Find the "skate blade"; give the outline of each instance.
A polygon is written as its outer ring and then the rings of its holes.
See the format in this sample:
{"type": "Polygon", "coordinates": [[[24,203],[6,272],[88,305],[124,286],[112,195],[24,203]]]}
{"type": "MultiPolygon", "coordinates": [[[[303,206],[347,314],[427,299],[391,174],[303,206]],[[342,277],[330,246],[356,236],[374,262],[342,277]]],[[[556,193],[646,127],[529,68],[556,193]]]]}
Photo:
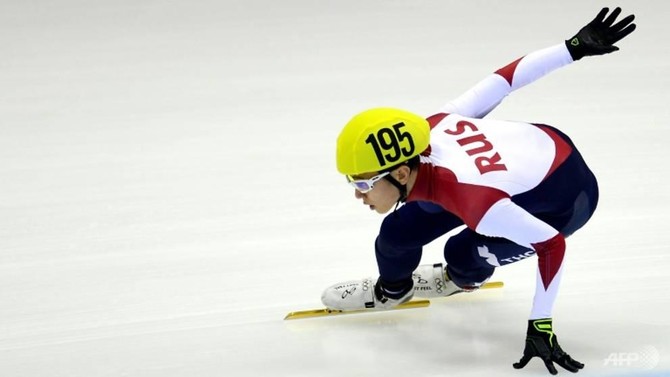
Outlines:
{"type": "Polygon", "coordinates": [[[328,308],[309,310],[291,312],[287,314],[284,320],[289,320],[311,318],[340,315],[381,312],[396,310],[426,307],[430,305],[430,300],[423,299],[421,300],[413,300],[398,305],[390,309],[384,310],[377,310],[365,309],[348,311],[328,309],[328,308]]]}
{"type": "Polygon", "coordinates": [[[484,283],[480,289],[489,289],[500,288],[504,287],[504,283],[501,281],[493,281],[495,282],[490,282],[484,283]]]}

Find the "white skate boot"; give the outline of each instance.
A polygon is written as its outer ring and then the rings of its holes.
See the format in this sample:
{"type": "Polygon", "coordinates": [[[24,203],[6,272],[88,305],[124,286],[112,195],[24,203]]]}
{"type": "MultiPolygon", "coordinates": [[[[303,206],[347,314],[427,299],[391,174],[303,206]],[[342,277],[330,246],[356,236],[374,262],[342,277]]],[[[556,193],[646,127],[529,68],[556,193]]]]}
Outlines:
{"type": "Polygon", "coordinates": [[[444,297],[463,292],[471,292],[478,289],[484,282],[479,283],[466,287],[459,287],[448,277],[446,269],[441,263],[430,265],[421,265],[413,272],[414,290],[414,296],[424,298],[444,297]]]}
{"type": "Polygon", "coordinates": [[[377,280],[367,278],[365,279],[348,281],[335,284],[325,289],[321,298],[324,305],[330,309],[346,311],[350,311],[366,309],[373,310],[384,310],[392,308],[399,304],[410,300],[414,294],[414,290],[410,289],[405,295],[398,299],[389,298],[384,296],[381,287],[377,287],[377,280]]]}

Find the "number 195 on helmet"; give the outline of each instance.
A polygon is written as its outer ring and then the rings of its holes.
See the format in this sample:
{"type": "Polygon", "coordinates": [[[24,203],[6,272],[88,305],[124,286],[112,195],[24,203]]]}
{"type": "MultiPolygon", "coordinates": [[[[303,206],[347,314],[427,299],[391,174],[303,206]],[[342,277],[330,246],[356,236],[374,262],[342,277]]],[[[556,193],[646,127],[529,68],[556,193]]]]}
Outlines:
{"type": "Polygon", "coordinates": [[[430,134],[430,128],[427,120],[415,114],[403,110],[390,108],[374,108],[355,115],[344,127],[337,140],[336,162],[338,171],[343,174],[351,176],[366,173],[383,171],[407,161],[423,152],[429,146],[430,134]]]}

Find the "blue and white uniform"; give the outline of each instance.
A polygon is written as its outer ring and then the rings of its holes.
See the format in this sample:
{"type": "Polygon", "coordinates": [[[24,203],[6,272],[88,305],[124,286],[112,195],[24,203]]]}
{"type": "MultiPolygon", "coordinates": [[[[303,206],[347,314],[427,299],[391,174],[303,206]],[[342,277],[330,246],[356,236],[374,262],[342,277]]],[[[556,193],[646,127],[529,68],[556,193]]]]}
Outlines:
{"type": "Polygon", "coordinates": [[[407,281],[420,261],[422,246],[463,224],[467,227],[449,240],[445,246],[445,257],[450,278],[462,287],[483,281],[493,273],[493,268],[538,255],[538,275],[531,319],[550,318],[560,281],[566,244],[565,238],[584,225],[594,212],[598,199],[597,181],[571,140],[560,131],[547,125],[483,118],[511,92],[572,61],[566,46],[561,44],[528,54],[493,73],[462,95],[445,105],[438,113],[427,118],[431,127],[431,144],[422,155],[416,182],[409,193],[406,204],[386,217],[376,242],[376,252],[382,281],[392,283],[407,281]]]}

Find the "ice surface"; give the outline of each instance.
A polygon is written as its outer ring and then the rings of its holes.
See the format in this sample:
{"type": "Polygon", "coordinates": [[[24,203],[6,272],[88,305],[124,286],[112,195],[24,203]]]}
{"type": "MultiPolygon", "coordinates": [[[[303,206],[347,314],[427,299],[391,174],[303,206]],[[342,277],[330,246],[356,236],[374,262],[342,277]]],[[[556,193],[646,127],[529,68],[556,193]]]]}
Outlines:
{"type": "MultiPolygon", "coordinates": [[[[372,245],[381,218],[359,204],[334,168],[334,141],[342,125],[356,112],[372,106],[397,106],[427,115],[495,69],[526,53],[568,39],[605,4],[573,0],[560,2],[410,1],[130,1],[32,1],[0,3],[0,375],[5,376],[472,376],[526,376],[547,374],[537,359],[521,372],[510,367],[520,356],[534,285],[534,261],[523,262],[498,270],[493,278],[506,282],[506,288],[438,301],[426,309],[286,322],[281,319],[289,311],[319,307],[321,289],[340,280],[377,275],[372,245]]],[[[555,326],[564,348],[588,366],[579,376],[670,375],[669,231],[670,181],[668,174],[670,51],[666,21],[670,3],[624,0],[614,4],[638,15],[638,30],[620,44],[622,51],[605,57],[587,58],[511,95],[491,116],[553,124],[571,135],[600,179],[601,199],[597,214],[588,226],[568,240],[566,270],[555,312],[555,326]]],[[[425,248],[425,262],[441,260],[441,239],[425,248]]]]}

